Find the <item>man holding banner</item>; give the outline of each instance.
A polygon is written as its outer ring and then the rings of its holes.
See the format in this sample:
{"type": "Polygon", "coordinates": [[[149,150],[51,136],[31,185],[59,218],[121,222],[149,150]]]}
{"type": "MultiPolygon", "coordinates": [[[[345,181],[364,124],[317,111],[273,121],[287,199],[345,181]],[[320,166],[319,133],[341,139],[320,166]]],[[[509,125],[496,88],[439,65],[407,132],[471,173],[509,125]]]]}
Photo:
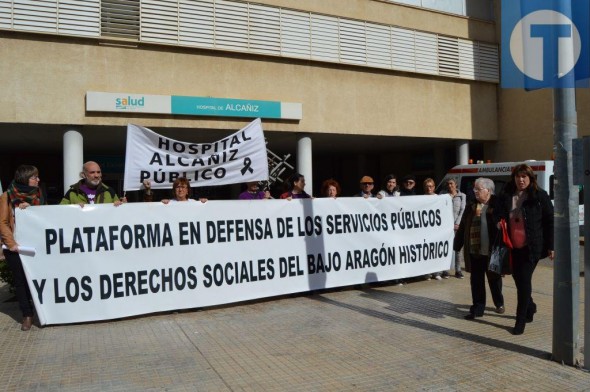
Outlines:
{"type": "Polygon", "coordinates": [[[113,188],[108,186],[102,182],[102,174],[100,166],[96,162],[88,161],[83,165],[83,169],[80,174],[82,178],[79,182],[70,186],[70,188],[66,193],[60,203],[61,205],[74,204],[78,204],[83,207],[86,204],[94,204],[113,203],[116,207],[123,203],[119,198],[113,188]]]}

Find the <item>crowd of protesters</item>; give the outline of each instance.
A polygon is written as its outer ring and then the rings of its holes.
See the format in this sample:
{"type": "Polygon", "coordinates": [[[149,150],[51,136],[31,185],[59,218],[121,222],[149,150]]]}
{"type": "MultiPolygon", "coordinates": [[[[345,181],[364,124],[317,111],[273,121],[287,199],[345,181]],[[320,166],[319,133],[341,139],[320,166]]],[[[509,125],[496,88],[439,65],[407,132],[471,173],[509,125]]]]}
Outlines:
{"type": "MultiPolygon", "coordinates": [[[[455,179],[447,180],[440,195],[435,194],[436,184],[432,178],[425,179],[422,184],[422,191],[418,193],[415,175],[404,175],[399,185],[394,174],[386,175],[382,182],[382,189],[375,193],[375,182],[370,175],[363,175],[359,182],[359,191],[352,196],[379,199],[420,195],[447,197],[452,199],[455,236],[452,268],[456,278],[463,279],[462,258],[469,269],[473,304],[465,318],[469,320],[484,316],[486,301],[485,278],[487,276],[496,314],[505,312],[502,290],[502,276],[488,270],[492,246],[498,241],[501,222],[505,222],[506,232],[511,247],[512,271],[517,290],[516,324],[512,331],[516,335],[523,334],[526,324],[533,321],[537,308],[532,298],[532,275],[540,258],[553,257],[553,207],[546,192],[538,187],[532,168],[525,164],[514,167],[511,178],[501,195],[494,195],[494,182],[486,177],[477,179],[474,186],[475,199],[468,201],[455,179]]],[[[16,208],[25,209],[31,205],[46,205],[46,198],[40,185],[39,169],[30,165],[22,165],[17,168],[13,180],[0,198],[0,237],[6,261],[13,275],[16,296],[22,315],[21,330],[28,331],[33,324],[34,308],[19,254],[19,246],[13,236],[15,227],[14,212],[16,208]]],[[[82,208],[88,204],[112,204],[117,207],[126,202],[125,197],[120,198],[112,188],[102,182],[102,173],[99,164],[91,161],[85,163],[80,174],[81,179],[66,192],[60,204],[78,204],[82,208]]],[[[280,194],[280,199],[309,199],[314,197],[305,191],[306,184],[304,175],[295,173],[286,180],[284,193],[280,194]]],[[[164,204],[179,202],[196,202],[192,197],[190,183],[186,178],[178,178],[173,183],[171,197],[159,200],[164,204]]],[[[245,183],[245,189],[239,196],[239,200],[261,200],[273,198],[269,190],[257,181],[245,183]]],[[[320,197],[333,198],[343,197],[341,185],[334,179],[327,179],[322,183],[320,197]]],[[[143,201],[150,202],[154,199],[150,181],[143,181],[143,201]]],[[[451,275],[445,270],[418,279],[435,280],[448,279],[451,275]]],[[[203,204],[209,200],[202,195],[199,199],[203,204]]],[[[403,285],[405,281],[397,280],[392,284],[403,285]]]]}

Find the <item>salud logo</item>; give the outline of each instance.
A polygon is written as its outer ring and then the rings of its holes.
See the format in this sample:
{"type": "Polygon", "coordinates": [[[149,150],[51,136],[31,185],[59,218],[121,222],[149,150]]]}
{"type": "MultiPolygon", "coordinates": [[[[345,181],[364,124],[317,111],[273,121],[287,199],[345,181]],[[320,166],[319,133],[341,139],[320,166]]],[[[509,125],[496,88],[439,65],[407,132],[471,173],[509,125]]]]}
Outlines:
{"type": "Polygon", "coordinates": [[[143,96],[134,98],[130,96],[125,97],[119,97],[115,99],[115,108],[119,110],[132,110],[142,108],[145,106],[145,97],[143,96]]]}
{"type": "Polygon", "coordinates": [[[590,74],[589,47],[589,0],[565,1],[526,1],[504,0],[502,4],[502,69],[501,84],[505,89],[510,87],[533,89],[552,87],[562,88],[587,86],[590,74]]]}

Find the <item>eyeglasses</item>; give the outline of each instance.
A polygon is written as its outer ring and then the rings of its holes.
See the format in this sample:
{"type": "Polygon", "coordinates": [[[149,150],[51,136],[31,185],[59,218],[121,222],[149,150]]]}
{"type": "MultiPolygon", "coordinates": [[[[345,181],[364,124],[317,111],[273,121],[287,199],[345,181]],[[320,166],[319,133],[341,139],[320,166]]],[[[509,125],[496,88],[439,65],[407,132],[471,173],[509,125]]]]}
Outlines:
{"type": "Polygon", "coordinates": [[[413,184],[416,182],[412,180],[408,180],[404,182],[407,184],[413,184]]]}
{"type": "Polygon", "coordinates": [[[183,185],[180,185],[175,188],[176,189],[188,189],[188,187],[183,185]]]}
{"type": "Polygon", "coordinates": [[[362,187],[363,186],[373,185],[373,183],[361,183],[362,187]]]}
{"type": "Polygon", "coordinates": [[[474,193],[475,192],[479,192],[487,190],[486,188],[473,188],[474,193]]]}

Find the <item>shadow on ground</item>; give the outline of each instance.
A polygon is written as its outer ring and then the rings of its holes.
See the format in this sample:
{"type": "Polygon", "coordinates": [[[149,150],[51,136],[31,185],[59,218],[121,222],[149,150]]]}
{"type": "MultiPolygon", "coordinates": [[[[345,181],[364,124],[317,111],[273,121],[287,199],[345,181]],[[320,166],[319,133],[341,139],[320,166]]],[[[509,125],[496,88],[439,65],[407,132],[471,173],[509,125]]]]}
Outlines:
{"type": "MultiPolygon", "coordinates": [[[[426,322],[419,320],[407,318],[402,315],[412,313],[438,319],[445,317],[463,318],[469,308],[467,304],[456,304],[445,301],[402,293],[386,291],[373,288],[366,288],[361,291],[361,296],[385,303],[384,311],[381,311],[343,302],[317,295],[311,296],[313,300],[347,309],[371,317],[398,324],[452,337],[463,339],[470,342],[487,345],[498,348],[543,359],[550,359],[552,353],[532,348],[523,346],[510,342],[487,337],[426,322]]],[[[464,321],[467,323],[480,322],[506,330],[507,335],[510,328],[481,318],[474,321],[464,321]]],[[[496,315],[485,315],[489,319],[494,317],[513,318],[512,316],[496,315]]],[[[493,310],[492,307],[486,310],[493,310]]]]}

